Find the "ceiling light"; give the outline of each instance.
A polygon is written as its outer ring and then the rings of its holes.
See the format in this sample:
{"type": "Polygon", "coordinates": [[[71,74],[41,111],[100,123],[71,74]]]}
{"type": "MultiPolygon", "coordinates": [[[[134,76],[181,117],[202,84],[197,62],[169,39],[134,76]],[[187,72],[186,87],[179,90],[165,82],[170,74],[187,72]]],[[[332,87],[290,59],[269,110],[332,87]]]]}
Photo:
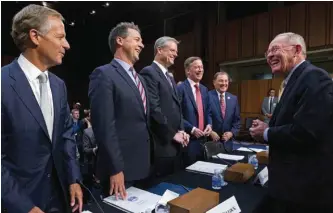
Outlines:
{"type": "Polygon", "coordinates": [[[89,13],[92,15],[93,15],[97,12],[94,10],[93,10],[89,13]]]}
{"type": "Polygon", "coordinates": [[[102,6],[107,7],[109,6],[109,2],[107,2],[102,6]]]}
{"type": "Polygon", "coordinates": [[[68,25],[73,26],[75,25],[75,22],[73,21],[68,25]]]}

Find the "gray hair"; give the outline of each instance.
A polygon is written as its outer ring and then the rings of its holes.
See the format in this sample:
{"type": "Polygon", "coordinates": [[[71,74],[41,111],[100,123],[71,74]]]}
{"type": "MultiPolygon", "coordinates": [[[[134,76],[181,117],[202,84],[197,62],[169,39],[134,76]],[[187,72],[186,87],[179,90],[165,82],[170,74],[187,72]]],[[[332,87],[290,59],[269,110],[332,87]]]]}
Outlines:
{"type": "Polygon", "coordinates": [[[116,41],[117,37],[119,37],[126,38],[128,35],[128,29],[132,29],[137,31],[141,34],[139,27],[132,22],[122,22],[118,24],[110,31],[108,39],[109,47],[112,53],[114,54],[116,50],[116,45],[117,45],[116,41]]]}
{"type": "Polygon", "coordinates": [[[213,81],[215,81],[219,75],[226,75],[228,77],[228,81],[231,82],[231,79],[228,73],[224,71],[220,71],[218,72],[217,72],[214,74],[213,81]]]}
{"type": "Polygon", "coordinates": [[[56,17],[64,21],[63,17],[60,13],[55,10],[40,5],[30,4],[18,12],[14,17],[12,22],[12,26],[11,35],[17,47],[23,52],[27,49],[27,42],[29,41],[30,37],[29,33],[31,29],[35,29],[43,35],[47,34],[52,27],[48,20],[49,17],[56,17]]]}
{"type": "Polygon", "coordinates": [[[301,35],[295,33],[289,32],[285,32],[287,33],[282,33],[277,35],[273,40],[274,40],[279,37],[284,37],[288,43],[292,44],[293,45],[300,45],[302,48],[302,53],[305,57],[306,55],[306,45],[304,39],[301,35]]]}
{"type": "Polygon", "coordinates": [[[196,56],[192,56],[192,57],[187,58],[184,63],[184,68],[185,70],[188,69],[188,68],[193,62],[197,60],[201,60],[202,62],[202,59],[201,58],[196,56]]]}
{"type": "Polygon", "coordinates": [[[162,37],[161,37],[156,40],[154,47],[154,55],[158,54],[157,53],[157,49],[161,47],[164,47],[165,46],[167,42],[171,41],[177,44],[177,46],[180,42],[178,41],[174,38],[166,36],[162,37]]]}

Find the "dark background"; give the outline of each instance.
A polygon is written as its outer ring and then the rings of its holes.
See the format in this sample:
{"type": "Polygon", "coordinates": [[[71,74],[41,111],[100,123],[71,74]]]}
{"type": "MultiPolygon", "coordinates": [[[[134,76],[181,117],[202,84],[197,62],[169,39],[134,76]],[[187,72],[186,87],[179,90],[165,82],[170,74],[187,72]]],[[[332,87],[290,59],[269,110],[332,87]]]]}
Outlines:
{"type": "MultiPolygon", "coordinates": [[[[173,36],[178,36],[193,30],[195,17],[199,15],[203,19],[207,18],[207,14],[212,13],[220,13],[221,7],[225,8],[225,16],[227,20],[232,20],[267,11],[276,4],[289,5],[297,2],[223,2],[223,6],[220,2],[169,2],[165,1],[153,2],[108,2],[109,6],[105,8],[105,2],[69,2],[46,2],[47,6],[57,10],[63,15],[66,20],[66,26],[67,38],[72,48],[67,52],[62,65],[56,67],[51,69],[53,72],[65,81],[68,88],[68,93],[69,103],[78,102],[83,103],[84,107],[88,107],[88,99],[87,95],[89,80],[89,75],[95,67],[111,62],[112,57],[107,42],[109,31],[118,23],[124,21],[132,21],[140,27],[144,44],[151,44],[158,38],[164,35],[173,36]],[[76,22],[74,26],[69,25],[72,21],[76,22]],[[93,15],[89,14],[93,10],[97,12],[93,15]]],[[[1,2],[1,23],[2,27],[1,46],[1,55],[18,57],[19,51],[15,46],[10,35],[11,26],[11,22],[14,15],[25,6],[32,3],[42,5],[42,2],[1,2]]],[[[205,33],[203,29],[203,37],[205,39],[205,33]]],[[[140,70],[141,66],[136,69],[140,70]]]]}

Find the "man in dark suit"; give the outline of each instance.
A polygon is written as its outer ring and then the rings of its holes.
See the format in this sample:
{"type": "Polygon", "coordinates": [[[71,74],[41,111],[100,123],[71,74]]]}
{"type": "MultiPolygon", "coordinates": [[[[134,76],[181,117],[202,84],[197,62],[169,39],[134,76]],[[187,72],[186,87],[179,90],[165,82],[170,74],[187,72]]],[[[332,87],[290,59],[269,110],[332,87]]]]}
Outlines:
{"type": "Polygon", "coordinates": [[[2,156],[1,167],[2,171],[1,178],[1,191],[2,207],[11,213],[71,212],[69,208],[71,204],[74,211],[79,208],[81,213],[82,205],[82,192],[80,186],[77,182],[81,181],[80,169],[75,157],[76,145],[72,134],[70,113],[67,101],[67,95],[65,83],[59,78],[47,70],[53,66],[61,64],[65,53],[70,47],[65,37],[65,32],[62,15],[56,11],[43,6],[29,5],[23,9],[14,16],[11,34],[15,43],[22,52],[18,59],[1,69],[1,120],[2,126],[1,130],[2,156]],[[70,200],[67,193],[70,192],[70,200]]]}
{"type": "Polygon", "coordinates": [[[138,26],[131,23],[122,22],[112,29],[109,36],[109,44],[111,51],[114,55],[114,59],[108,64],[96,68],[90,77],[89,94],[91,109],[91,117],[92,125],[98,147],[96,169],[96,175],[102,182],[106,196],[114,192],[117,198],[119,192],[123,200],[126,196],[126,189],[124,188],[137,183],[132,182],[146,178],[149,174],[150,168],[150,139],[148,127],[150,111],[148,101],[148,92],[143,78],[141,78],[133,68],[134,63],[139,60],[139,54],[144,47],[138,26]]]}
{"type": "Polygon", "coordinates": [[[154,139],[154,159],[155,175],[164,175],[171,174],[181,168],[181,146],[186,146],[188,142],[188,135],[183,130],[183,123],[180,103],[177,95],[176,86],[173,78],[168,73],[168,67],[173,64],[178,52],[177,46],[178,42],[176,39],[169,37],[160,37],[155,43],[154,49],[155,51],[155,57],[154,61],[151,65],[144,68],[140,73],[146,81],[150,97],[149,102],[151,109],[151,127],[154,139]]]}
{"type": "Polygon", "coordinates": [[[333,83],[327,72],[306,61],[306,48],[304,40],[300,35],[292,33],[284,33],[276,36],[270,44],[266,55],[267,61],[272,70],[273,74],[282,73],[285,77],[283,84],[283,92],[269,125],[256,119],[250,129],[251,135],[259,140],[263,140],[270,145],[269,162],[269,198],[259,206],[257,212],[285,213],[294,212],[333,212],[333,167],[329,165],[333,160],[333,83]]]}
{"type": "Polygon", "coordinates": [[[218,72],[214,75],[213,82],[215,90],[209,91],[209,97],[211,102],[212,122],[213,126],[213,130],[211,134],[213,141],[219,141],[223,143],[226,152],[231,152],[233,149],[233,143],[232,138],[237,135],[240,129],[240,113],[238,101],[237,97],[226,91],[228,90],[230,80],[229,75],[225,72],[218,72]]]}
{"type": "Polygon", "coordinates": [[[278,97],[275,97],[275,89],[271,88],[268,92],[268,97],[265,97],[262,103],[262,112],[264,116],[264,121],[265,123],[269,123],[270,120],[278,102],[278,97]]]}
{"type": "Polygon", "coordinates": [[[185,70],[187,78],[184,82],[177,86],[177,89],[181,104],[182,112],[184,120],[184,127],[186,132],[191,136],[190,141],[186,150],[186,155],[184,156],[184,160],[186,165],[190,165],[199,160],[203,160],[203,152],[202,145],[205,141],[206,136],[210,136],[212,129],[212,122],[208,90],[204,85],[200,84],[204,71],[202,62],[201,58],[197,57],[190,57],[185,60],[184,65],[185,70]]]}

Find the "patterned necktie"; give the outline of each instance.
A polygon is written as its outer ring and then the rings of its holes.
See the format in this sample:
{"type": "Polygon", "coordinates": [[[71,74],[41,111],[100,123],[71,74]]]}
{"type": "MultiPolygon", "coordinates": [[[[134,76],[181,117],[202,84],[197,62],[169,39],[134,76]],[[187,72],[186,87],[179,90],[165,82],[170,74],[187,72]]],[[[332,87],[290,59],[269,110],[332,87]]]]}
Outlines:
{"type": "Polygon", "coordinates": [[[225,118],[226,105],[225,104],[224,98],[224,94],[220,94],[220,103],[221,111],[223,119],[225,118]]]}
{"type": "Polygon", "coordinates": [[[144,108],[144,109],[145,114],[147,109],[146,106],[146,98],[145,91],[139,78],[137,73],[132,66],[129,70],[130,70],[134,78],[136,85],[138,88],[143,104],[144,108]]]}
{"type": "Polygon", "coordinates": [[[41,73],[38,77],[39,81],[40,91],[40,107],[44,118],[49,135],[51,141],[52,141],[53,125],[52,113],[50,105],[50,98],[48,93],[47,84],[48,79],[45,73],[41,73]]]}
{"type": "Polygon", "coordinates": [[[269,110],[270,114],[272,114],[273,102],[273,97],[269,97],[271,98],[268,100],[270,100],[269,105],[269,110]]]}
{"type": "Polygon", "coordinates": [[[201,93],[199,88],[198,84],[195,84],[194,86],[196,90],[195,92],[196,94],[196,101],[198,112],[198,128],[203,131],[204,129],[204,113],[202,99],[201,93]]]}
{"type": "Polygon", "coordinates": [[[278,100],[280,101],[282,95],[284,91],[286,84],[285,86],[285,81],[284,79],[281,83],[279,90],[278,100]]]}
{"type": "Polygon", "coordinates": [[[168,81],[172,89],[174,89],[173,86],[172,82],[171,77],[168,73],[167,71],[165,74],[168,81]]]}

